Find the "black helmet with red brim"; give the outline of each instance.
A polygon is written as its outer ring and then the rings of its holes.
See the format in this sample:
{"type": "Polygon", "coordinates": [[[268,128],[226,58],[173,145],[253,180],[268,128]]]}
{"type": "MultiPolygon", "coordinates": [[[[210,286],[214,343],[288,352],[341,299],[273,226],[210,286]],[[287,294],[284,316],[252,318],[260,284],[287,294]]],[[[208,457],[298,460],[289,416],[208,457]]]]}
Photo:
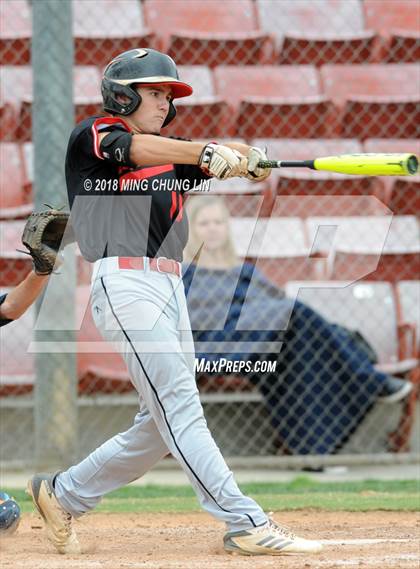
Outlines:
{"type": "Polygon", "coordinates": [[[176,110],[171,100],[191,95],[193,91],[192,87],[186,83],[180,81],[175,63],[171,57],[156,50],[139,48],[127,51],[114,58],[105,69],[101,87],[104,110],[111,113],[126,116],[134,112],[141,103],[141,97],[135,88],[136,85],[148,86],[159,85],[165,85],[170,86],[172,90],[170,108],[163,127],[175,118],[176,110]]]}

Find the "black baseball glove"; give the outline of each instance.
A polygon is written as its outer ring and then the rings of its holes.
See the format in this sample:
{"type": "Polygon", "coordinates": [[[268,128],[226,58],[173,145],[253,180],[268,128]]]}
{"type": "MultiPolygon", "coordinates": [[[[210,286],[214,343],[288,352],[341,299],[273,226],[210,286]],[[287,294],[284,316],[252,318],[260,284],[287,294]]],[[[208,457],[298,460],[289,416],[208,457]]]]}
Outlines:
{"type": "Polygon", "coordinates": [[[69,218],[69,213],[54,209],[50,209],[42,212],[34,212],[28,218],[22,236],[22,243],[28,250],[33,260],[34,268],[37,275],[48,275],[52,273],[55,266],[61,265],[61,260],[57,257],[60,247],[64,248],[68,244],[75,240],[73,232],[70,227],[66,230],[66,228],[69,218]],[[66,232],[65,241],[63,241],[64,232],[66,232]]]}

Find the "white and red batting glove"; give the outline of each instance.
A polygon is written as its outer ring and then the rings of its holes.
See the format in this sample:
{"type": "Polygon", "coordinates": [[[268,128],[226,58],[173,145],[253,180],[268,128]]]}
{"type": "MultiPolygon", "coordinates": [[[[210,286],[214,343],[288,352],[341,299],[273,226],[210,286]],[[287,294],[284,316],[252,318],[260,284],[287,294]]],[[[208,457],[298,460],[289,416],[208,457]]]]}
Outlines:
{"type": "Polygon", "coordinates": [[[234,177],[247,177],[248,173],[248,159],[239,152],[228,147],[214,143],[208,143],[203,149],[199,159],[198,164],[206,173],[222,180],[234,177]]]}
{"type": "Polygon", "coordinates": [[[260,182],[264,180],[269,176],[271,172],[271,168],[260,168],[257,166],[259,161],[264,161],[268,160],[267,154],[263,149],[256,147],[250,147],[247,158],[248,160],[248,165],[247,169],[248,171],[246,177],[250,180],[256,182],[260,182]]]}

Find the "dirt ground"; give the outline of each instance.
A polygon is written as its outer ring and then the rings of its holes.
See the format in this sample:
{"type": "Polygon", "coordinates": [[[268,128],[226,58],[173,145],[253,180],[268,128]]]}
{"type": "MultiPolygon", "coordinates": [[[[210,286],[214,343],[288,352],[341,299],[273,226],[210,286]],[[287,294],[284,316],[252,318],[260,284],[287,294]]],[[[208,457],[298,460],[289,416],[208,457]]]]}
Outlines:
{"type": "Polygon", "coordinates": [[[419,569],[419,540],[420,518],[417,513],[386,512],[352,513],[299,511],[278,513],[274,518],[286,524],[302,536],[315,538],[324,542],[324,549],[321,553],[309,556],[254,557],[229,556],[222,550],[223,527],[204,513],[179,514],[91,514],[75,523],[84,554],[76,556],[62,556],[56,553],[45,537],[40,518],[35,514],[24,515],[20,527],[15,535],[3,538],[0,542],[0,566],[4,569],[243,569],[247,568],[258,569],[272,568],[303,569],[363,568],[370,569],[419,569]]]}

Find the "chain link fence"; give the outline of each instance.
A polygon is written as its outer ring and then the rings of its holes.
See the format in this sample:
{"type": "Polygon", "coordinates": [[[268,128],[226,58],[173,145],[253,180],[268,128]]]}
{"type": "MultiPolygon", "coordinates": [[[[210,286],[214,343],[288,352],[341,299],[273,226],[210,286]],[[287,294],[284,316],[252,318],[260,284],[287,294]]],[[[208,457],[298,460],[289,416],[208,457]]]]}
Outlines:
{"type": "MultiPolygon", "coordinates": [[[[191,235],[200,216],[225,234],[223,269],[212,269],[210,248],[186,263],[186,287],[197,352],[197,378],[208,423],[225,455],[313,455],[418,452],[416,436],[416,391],[419,378],[420,177],[363,177],[279,168],[261,185],[236,179],[225,182],[212,181],[210,195],[196,191],[185,200],[191,215],[191,235]],[[416,384],[409,396],[397,403],[380,403],[381,387],[388,375],[402,377],[416,384]],[[248,362],[252,369],[239,369],[240,362],[248,362]]],[[[17,251],[26,214],[43,203],[66,204],[63,176],[65,147],[73,123],[101,112],[100,82],[104,66],[119,52],[136,47],[152,47],[169,53],[178,64],[180,77],[195,88],[192,96],[177,102],[177,118],[162,134],[204,140],[237,140],[267,148],[270,159],[305,159],[344,153],[377,152],[420,152],[418,139],[420,119],[420,5],[410,0],[229,0],[184,1],[172,0],[4,0],[0,4],[0,150],[1,164],[0,241],[1,292],[19,284],[31,268],[28,258],[17,251]]],[[[34,331],[38,307],[32,307],[21,319],[1,329],[2,356],[0,386],[2,447],[0,461],[70,463],[114,434],[129,427],[137,410],[137,398],[120,355],[91,347],[102,341],[89,313],[90,266],[77,251],[68,250],[62,274],[53,277],[44,299],[51,298],[51,331],[34,331]],[[32,339],[57,344],[56,353],[31,353],[32,339]],[[64,341],[77,347],[65,354],[64,341]],[[54,329],[68,321],[70,331],[54,329]]]]}

